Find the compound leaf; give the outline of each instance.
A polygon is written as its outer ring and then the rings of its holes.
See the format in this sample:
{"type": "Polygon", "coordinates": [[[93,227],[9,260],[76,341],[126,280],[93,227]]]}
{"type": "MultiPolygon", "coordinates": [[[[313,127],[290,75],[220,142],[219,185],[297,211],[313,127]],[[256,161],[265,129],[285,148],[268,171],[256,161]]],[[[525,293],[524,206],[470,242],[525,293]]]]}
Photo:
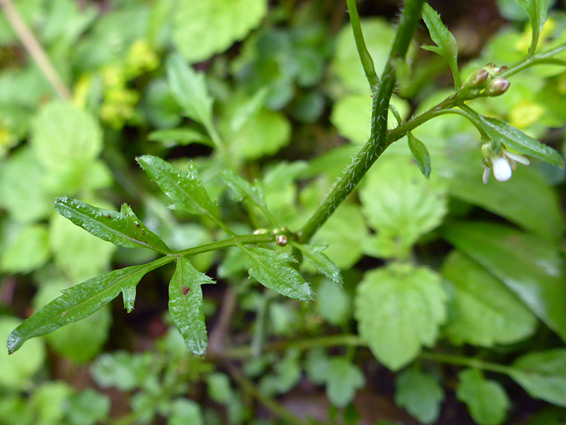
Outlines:
{"type": "Polygon", "coordinates": [[[171,251],[162,240],[142,223],[127,204],[123,204],[119,213],[109,210],[98,208],[77,200],[66,197],[55,198],[54,205],[55,209],[64,217],[68,219],[76,225],[82,228],[101,239],[112,243],[119,246],[130,248],[137,248],[141,247],[148,248],[161,253],[167,253],[171,251]]]}

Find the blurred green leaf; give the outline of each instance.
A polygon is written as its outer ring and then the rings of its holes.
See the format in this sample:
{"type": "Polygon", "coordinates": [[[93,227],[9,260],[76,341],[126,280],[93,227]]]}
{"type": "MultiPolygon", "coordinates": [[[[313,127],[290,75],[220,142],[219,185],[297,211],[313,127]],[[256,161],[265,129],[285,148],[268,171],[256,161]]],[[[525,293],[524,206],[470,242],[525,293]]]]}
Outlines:
{"type": "Polygon", "coordinates": [[[351,295],[341,287],[336,285],[336,283],[325,279],[321,281],[316,292],[317,298],[317,312],[328,322],[336,326],[345,325],[350,318],[352,309],[351,302],[351,295]]]}
{"type": "Polygon", "coordinates": [[[288,297],[301,300],[310,300],[314,296],[310,286],[294,268],[289,264],[297,261],[289,254],[278,252],[260,247],[239,245],[239,248],[248,255],[249,261],[249,275],[268,288],[272,289],[281,294],[288,297]]]}
{"type": "Polygon", "coordinates": [[[386,267],[377,269],[366,273],[362,282],[357,288],[355,303],[356,307],[355,314],[358,323],[360,336],[369,346],[372,352],[381,363],[393,370],[398,370],[414,359],[420,352],[422,345],[432,347],[438,337],[439,325],[446,319],[446,309],[445,304],[447,297],[441,284],[440,276],[425,267],[417,267],[406,264],[392,264],[386,267]]]}
{"type": "Polygon", "coordinates": [[[189,424],[194,425],[202,425],[204,424],[201,410],[199,405],[195,402],[189,399],[178,399],[173,401],[172,408],[172,413],[167,423],[169,425],[185,425],[189,424]]]}
{"type": "Polygon", "coordinates": [[[468,369],[459,373],[459,382],[457,390],[457,395],[458,399],[466,403],[473,419],[480,425],[498,425],[504,422],[507,416],[506,412],[510,406],[510,401],[504,389],[498,382],[485,379],[479,370],[472,369],[468,369]]]}
{"type": "Polygon", "coordinates": [[[188,259],[182,257],[178,259],[176,270],[170,282],[169,289],[169,311],[172,319],[175,325],[183,337],[187,348],[194,354],[198,356],[204,356],[207,349],[207,332],[204,318],[203,299],[201,285],[215,283],[212,279],[196,270],[188,259]]]}
{"type": "Polygon", "coordinates": [[[67,103],[54,102],[49,104],[41,111],[36,119],[31,140],[31,146],[39,162],[44,166],[53,187],[70,192],[74,192],[83,186],[86,173],[101,151],[103,146],[101,129],[94,117],[86,111],[82,111],[67,103]]]}
{"type": "Polygon", "coordinates": [[[322,252],[327,246],[299,244],[293,242],[292,245],[300,251],[305,259],[311,264],[322,274],[332,281],[341,286],[343,282],[340,269],[322,252]]]}
{"type": "MultiPolygon", "coordinates": [[[[24,348],[20,352],[9,357],[7,350],[0,350],[0,387],[10,388],[16,390],[23,389],[29,385],[29,380],[43,367],[45,356],[44,342],[40,340],[30,341],[29,345],[24,348]]],[[[0,316],[0,337],[2,341],[6,341],[12,329],[21,324],[20,320],[13,317],[5,316],[0,316]]]]}
{"type": "Polygon", "coordinates": [[[192,143],[197,143],[209,146],[213,146],[212,142],[198,130],[191,128],[176,128],[172,129],[167,129],[154,131],[148,135],[148,140],[153,141],[162,142],[166,147],[170,147],[178,145],[188,145],[192,143]]]}
{"type": "Polygon", "coordinates": [[[94,362],[92,368],[92,373],[95,380],[98,385],[103,388],[115,387],[122,391],[130,391],[138,387],[142,387],[145,381],[151,373],[151,365],[155,362],[155,358],[152,352],[136,353],[129,353],[125,351],[117,351],[112,353],[105,353],[99,356],[94,362]]]}
{"type": "Polygon", "coordinates": [[[377,230],[381,238],[388,239],[393,242],[393,251],[383,255],[403,258],[407,256],[411,248],[421,236],[438,226],[447,212],[445,187],[436,179],[425,180],[417,168],[405,157],[390,157],[381,161],[368,175],[364,185],[360,191],[360,196],[362,203],[362,210],[367,218],[370,225],[377,230]]]}
{"type": "Polygon", "coordinates": [[[497,344],[509,344],[527,338],[536,331],[537,319],[516,295],[502,283],[477,263],[457,251],[453,251],[444,262],[442,272],[444,277],[448,280],[452,294],[452,298],[450,306],[451,319],[447,325],[446,332],[456,342],[491,347],[497,344]]]}
{"type": "Polygon", "coordinates": [[[530,55],[534,53],[538,43],[541,30],[547,18],[548,6],[548,0],[515,0],[526,12],[529,18],[531,24],[532,34],[532,43],[529,51],[530,55]]]}
{"type": "Polygon", "coordinates": [[[429,31],[431,38],[436,45],[437,46],[422,46],[422,48],[436,53],[442,57],[448,64],[453,75],[454,83],[456,88],[459,88],[461,82],[459,73],[457,60],[458,52],[458,45],[453,35],[444,25],[439,15],[429,4],[425,3],[423,7],[423,19],[429,31]]]}
{"type": "Polygon", "coordinates": [[[566,349],[555,349],[545,351],[530,353],[521,357],[512,364],[513,371],[510,376],[521,385],[532,397],[544,400],[559,406],[566,407],[566,349]]]}
{"type": "Polygon", "coordinates": [[[359,368],[350,361],[342,357],[334,357],[329,360],[327,372],[325,377],[326,383],[326,392],[329,399],[332,404],[339,407],[344,407],[350,403],[354,398],[356,391],[364,386],[365,382],[364,376],[359,368]]]}
{"type": "Polygon", "coordinates": [[[429,424],[436,422],[439,416],[441,404],[444,398],[444,391],[438,381],[431,376],[414,368],[410,368],[400,374],[396,379],[396,387],[395,400],[396,404],[407,409],[408,412],[422,423],[429,424]]]}
{"type": "Polygon", "coordinates": [[[158,260],[151,263],[118,269],[106,274],[95,277],[65,290],[62,295],[39,310],[21,324],[9,335],[7,347],[11,354],[20,348],[28,339],[52,332],[61,327],[85,318],[97,311],[121,293],[121,289],[138,283],[145,274],[161,265],[163,261],[158,260]]]}
{"type": "Polygon", "coordinates": [[[208,393],[213,400],[219,403],[225,404],[229,404],[234,397],[234,393],[230,385],[230,381],[227,375],[222,373],[214,373],[207,375],[206,380],[208,393]]]}
{"type": "MultiPolygon", "coordinates": [[[[345,25],[340,31],[336,39],[336,48],[332,64],[332,68],[346,88],[354,93],[365,94],[369,97],[369,92],[363,69],[358,56],[352,31],[349,25],[345,25]]],[[[383,40],[392,40],[395,35],[395,31],[392,25],[381,18],[361,19],[362,30],[367,48],[374,62],[377,74],[380,75],[384,67],[389,55],[390,45],[383,40]]]]}
{"type": "Polygon", "coordinates": [[[326,254],[340,269],[346,270],[353,266],[361,257],[361,242],[367,238],[368,234],[368,230],[362,215],[358,208],[350,204],[343,203],[327,221],[320,230],[313,238],[313,243],[318,244],[327,245],[326,254]]]}
{"type": "Polygon", "coordinates": [[[442,228],[443,237],[486,269],[520,297],[522,301],[545,323],[563,339],[566,340],[566,316],[563,309],[566,304],[566,271],[557,249],[547,242],[536,237],[505,226],[488,223],[451,223],[442,228]]]}
{"type": "Polygon", "coordinates": [[[6,247],[6,251],[0,260],[0,270],[9,273],[26,273],[36,269],[45,264],[49,257],[49,244],[48,240],[49,236],[47,229],[44,225],[38,224],[21,229],[15,237],[6,247]]]}
{"type": "Polygon", "coordinates": [[[179,55],[172,55],[167,60],[166,65],[169,85],[173,95],[183,110],[186,116],[208,128],[212,125],[212,108],[213,100],[208,93],[204,74],[195,72],[191,66],[179,55]]]}
{"type": "Polygon", "coordinates": [[[250,30],[259,25],[267,10],[267,0],[181,0],[174,16],[173,29],[173,41],[177,49],[191,62],[201,62],[209,58],[214,54],[223,52],[235,42],[244,38],[250,30]]]}
{"type": "Polygon", "coordinates": [[[45,218],[51,213],[51,196],[45,187],[45,173],[32,150],[27,147],[24,147],[12,155],[7,160],[3,160],[0,169],[0,205],[8,211],[10,215],[10,219],[16,222],[31,222],[45,218]],[[35,184],[29,184],[32,180],[35,184]]]}
{"type": "Polygon", "coordinates": [[[113,253],[116,251],[116,246],[97,238],[82,230],[61,216],[56,215],[51,218],[49,231],[50,235],[50,244],[54,257],[55,263],[71,277],[75,281],[85,280],[108,270],[113,253]]]}
{"type": "Polygon", "coordinates": [[[137,248],[142,247],[151,249],[161,253],[167,253],[171,251],[160,238],[150,230],[140,221],[132,210],[127,204],[123,204],[119,213],[111,210],[107,210],[95,207],[75,199],[64,197],[55,199],[54,204],[55,209],[64,217],[68,219],[78,226],[101,239],[127,248],[137,248]]]}
{"type": "Polygon", "coordinates": [[[563,425],[566,420],[566,409],[546,408],[541,411],[529,419],[529,421],[524,425],[563,425]]]}
{"type": "Polygon", "coordinates": [[[423,175],[428,179],[430,175],[431,171],[431,163],[430,156],[426,147],[422,142],[410,133],[408,133],[408,142],[410,150],[413,156],[416,161],[419,168],[423,175]]]}
{"type": "Polygon", "coordinates": [[[104,394],[99,393],[93,389],[88,388],[70,397],[66,414],[70,425],[94,425],[106,419],[110,411],[111,403],[109,396],[104,394]]]}
{"type": "Polygon", "coordinates": [[[174,203],[175,208],[192,214],[203,215],[207,215],[215,221],[220,220],[219,213],[216,206],[209,197],[199,177],[196,167],[193,162],[189,162],[189,170],[186,174],[167,162],[157,157],[149,155],[145,155],[137,158],[138,162],[149,176],[174,203]]]}
{"type": "Polygon", "coordinates": [[[34,391],[28,403],[28,409],[34,413],[34,422],[42,425],[59,425],[65,421],[65,416],[68,399],[74,390],[67,384],[60,381],[46,382],[34,391]]]}

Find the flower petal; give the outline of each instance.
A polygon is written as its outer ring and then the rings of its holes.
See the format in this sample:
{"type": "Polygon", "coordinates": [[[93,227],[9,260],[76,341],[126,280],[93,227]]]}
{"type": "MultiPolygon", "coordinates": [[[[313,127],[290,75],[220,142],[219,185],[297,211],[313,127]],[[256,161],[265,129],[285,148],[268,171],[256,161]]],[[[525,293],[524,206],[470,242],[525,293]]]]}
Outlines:
{"type": "Polygon", "coordinates": [[[483,174],[483,178],[482,179],[484,184],[487,184],[488,182],[491,169],[486,167],[484,170],[483,174]]]}
{"type": "Polygon", "coordinates": [[[530,163],[529,159],[521,155],[512,153],[508,151],[505,151],[504,154],[507,157],[512,160],[520,163],[526,165],[530,165],[530,163]]]}
{"type": "Polygon", "coordinates": [[[507,158],[503,157],[496,157],[492,159],[493,173],[496,180],[503,182],[509,180],[512,175],[512,169],[510,164],[507,158]]]}

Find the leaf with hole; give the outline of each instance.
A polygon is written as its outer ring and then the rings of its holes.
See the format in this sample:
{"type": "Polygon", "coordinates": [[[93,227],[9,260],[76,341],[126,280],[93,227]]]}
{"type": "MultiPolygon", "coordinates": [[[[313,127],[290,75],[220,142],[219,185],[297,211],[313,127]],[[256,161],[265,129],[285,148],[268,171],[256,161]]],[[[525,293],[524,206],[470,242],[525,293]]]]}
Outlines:
{"type": "Polygon", "coordinates": [[[177,262],[176,270],[169,284],[169,310],[172,320],[182,336],[188,349],[194,354],[198,356],[205,356],[207,349],[207,335],[203,305],[203,298],[201,285],[206,284],[213,284],[214,282],[211,278],[196,270],[188,259],[181,257],[177,262]]]}

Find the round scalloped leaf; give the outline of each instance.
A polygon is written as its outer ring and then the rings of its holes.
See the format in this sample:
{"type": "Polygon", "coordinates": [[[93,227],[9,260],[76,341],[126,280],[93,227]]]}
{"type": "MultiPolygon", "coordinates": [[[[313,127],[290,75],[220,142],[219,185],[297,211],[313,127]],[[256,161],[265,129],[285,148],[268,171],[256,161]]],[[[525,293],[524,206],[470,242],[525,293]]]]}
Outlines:
{"type": "Polygon", "coordinates": [[[201,62],[208,59],[215,54],[223,52],[235,42],[241,40],[254,28],[258,26],[267,11],[267,0],[181,0],[174,19],[173,41],[178,50],[192,63],[201,62]]]}
{"type": "Polygon", "coordinates": [[[378,360],[392,370],[397,370],[409,363],[418,355],[423,345],[432,346],[437,339],[439,325],[444,321],[446,314],[445,304],[447,297],[441,283],[440,276],[425,267],[416,267],[406,264],[393,264],[387,267],[374,270],[366,274],[357,289],[355,310],[360,336],[368,345],[378,360]]]}

